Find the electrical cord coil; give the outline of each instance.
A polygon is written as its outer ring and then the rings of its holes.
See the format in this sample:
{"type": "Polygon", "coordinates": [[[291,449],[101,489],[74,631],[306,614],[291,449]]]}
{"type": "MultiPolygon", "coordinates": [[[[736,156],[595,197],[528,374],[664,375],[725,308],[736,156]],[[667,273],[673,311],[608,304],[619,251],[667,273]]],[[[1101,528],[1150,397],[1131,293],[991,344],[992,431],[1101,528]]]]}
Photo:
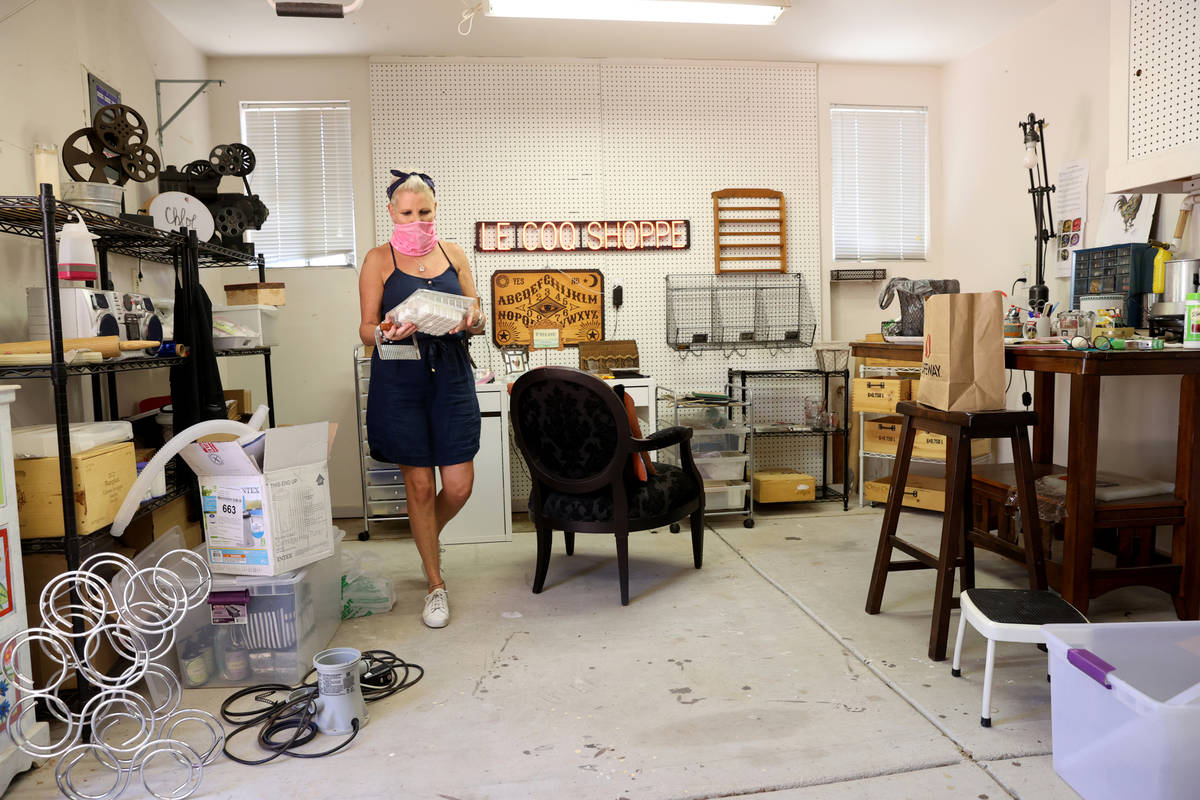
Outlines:
{"type": "MultiPolygon", "coordinates": [[[[350,745],[361,729],[358,719],[352,720],[352,732],[336,746],[320,752],[298,752],[296,748],[303,747],[313,741],[319,733],[314,717],[318,688],[316,683],[309,683],[317,671],[313,667],[298,686],[275,683],[247,687],[232,694],[222,703],[220,714],[224,721],[237,727],[226,736],[223,748],[225,756],[235,762],[250,766],[265,764],[283,755],[299,758],[318,758],[332,755],[350,745]],[[238,735],[258,727],[256,739],[259,747],[271,754],[259,759],[244,759],[230,752],[229,743],[238,735]],[[235,704],[249,696],[260,705],[250,708],[234,708],[235,704]],[[285,699],[276,699],[275,694],[286,693],[285,699]]],[[[406,661],[387,650],[368,650],[361,654],[367,668],[360,678],[360,689],[366,704],[389,697],[418,683],[424,675],[424,669],[419,665],[406,661]]]]}

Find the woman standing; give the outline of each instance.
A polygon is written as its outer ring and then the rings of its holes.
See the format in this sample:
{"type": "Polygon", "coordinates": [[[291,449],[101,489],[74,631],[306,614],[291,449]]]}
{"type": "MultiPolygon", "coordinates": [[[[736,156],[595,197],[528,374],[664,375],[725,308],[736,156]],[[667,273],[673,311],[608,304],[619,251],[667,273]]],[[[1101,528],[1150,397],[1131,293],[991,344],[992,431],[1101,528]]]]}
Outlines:
{"type": "Polygon", "coordinates": [[[359,278],[361,323],[360,337],[364,344],[375,345],[376,330],[386,340],[416,344],[420,358],[405,360],[381,360],[377,347],[372,359],[367,414],[368,441],[373,459],[397,464],[403,473],[410,526],[429,583],[422,618],[427,627],[442,628],[449,622],[448,600],[439,562],[439,534],[469,499],[474,479],[473,460],[480,446],[480,413],[464,337],[484,331],[484,317],[477,304],[449,334],[433,337],[418,332],[412,323],[393,324],[385,315],[419,288],[478,298],[467,258],[460,246],[438,240],[435,229],[436,203],[433,180],[426,174],[391,171],[398,178],[388,188],[389,212],[395,226],[390,242],[368,251],[359,278]],[[440,471],[442,490],[436,493],[434,467],[440,471]]]}

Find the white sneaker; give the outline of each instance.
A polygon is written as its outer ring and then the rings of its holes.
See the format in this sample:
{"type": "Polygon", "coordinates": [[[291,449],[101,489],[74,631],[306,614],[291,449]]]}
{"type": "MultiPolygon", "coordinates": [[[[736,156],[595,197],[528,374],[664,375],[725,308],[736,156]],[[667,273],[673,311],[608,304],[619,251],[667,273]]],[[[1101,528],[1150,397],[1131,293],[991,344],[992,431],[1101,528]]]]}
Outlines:
{"type": "Polygon", "coordinates": [[[448,624],[449,616],[448,596],[444,588],[439,588],[426,595],[422,619],[425,625],[432,628],[439,628],[444,627],[448,624]]]}

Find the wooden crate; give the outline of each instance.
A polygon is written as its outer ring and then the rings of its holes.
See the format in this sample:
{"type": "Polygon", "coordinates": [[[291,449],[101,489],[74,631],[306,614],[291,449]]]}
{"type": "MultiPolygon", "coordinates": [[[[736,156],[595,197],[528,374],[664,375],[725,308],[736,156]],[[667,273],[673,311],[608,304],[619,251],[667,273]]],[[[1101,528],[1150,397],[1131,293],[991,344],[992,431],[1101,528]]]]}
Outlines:
{"type": "MultiPolygon", "coordinates": [[[[898,451],[903,418],[899,416],[890,416],[865,421],[863,428],[862,439],[864,452],[895,455],[898,451]]],[[[913,457],[945,459],[948,444],[945,436],[927,431],[917,431],[914,441],[913,457]]],[[[971,453],[973,458],[988,454],[990,450],[990,441],[985,439],[976,439],[971,441],[971,453]]]]}
{"type": "Polygon", "coordinates": [[[856,412],[895,413],[897,402],[909,400],[913,381],[907,378],[891,377],[872,377],[868,378],[854,378],[852,382],[852,410],[856,412]]]}
{"type": "MultiPolygon", "coordinates": [[[[868,367],[909,368],[920,367],[921,363],[920,360],[897,359],[868,357],[861,359],[862,363],[868,367]]],[[[878,333],[869,333],[864,338],[865,341],[883,342],[885,340],[882,334],[878,333]]]]}
{"type": "MultiPolygon", "coordinates": [[[[943,477],[909,474],[901,505],[929,510],[944,511],[945,505],[945,481],[943,477]]],[[[871,502],[886,503],[891,481],[890,476],[877,480],[869,481],[864,484],[864,498],[871,502]]]]}

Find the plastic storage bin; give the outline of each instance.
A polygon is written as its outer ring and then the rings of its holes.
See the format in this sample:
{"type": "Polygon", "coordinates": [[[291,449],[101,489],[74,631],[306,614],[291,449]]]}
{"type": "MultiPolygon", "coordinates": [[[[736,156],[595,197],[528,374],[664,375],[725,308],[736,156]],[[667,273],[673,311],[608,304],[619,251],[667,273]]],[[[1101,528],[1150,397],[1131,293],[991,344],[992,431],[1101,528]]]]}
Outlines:
{"type": "Polygon", "coordinates": [[[693,436],[691,442],[691,448],[694,453],[718,451],[744,451],[745,439],[749,431],[749,426],[730,426],[721,428],[693,427],[693,436]]]}
{"type": "MultiPolygon", "coordinates": [[[[104,445],[133,440],[132,424],[128,421],[118,420],[69,424],[71,454],[75,454],[104,445]]],[[[12,428],[12,450],[14,459],[58,457],[56,425],[35,425],[12,428]]]]}
{"type": "Polygon", "coordinates": [[[749,488],[747,484],[732,480],[704,481],[705,502],[705,512],[728,510],[742,510],[745,506],[747,489],[749,488]]]}
{"type": "Polygon", "coordinates": [[[468,310],[477,305],[478,301],[474,298],[426,289],[417,289],[387,314],[397,324],[408,322],[415,324],[418,330],[429,335],[444,335],[460,324],[468,310]]]}
{"type": "Polygon", "coordinates": [[[1051,683],[1053,764],[1056,772],[1077,792],[1088,800],[1183,800],[1196,797],[1200,783],[1200,759],[1195,758],[1196,744],[1200,739],[1200,621],[1161,622],[1043,626],[1049,651],[1051,683]]]}
{"type": "Polygon", "coordinates": [[[717,451],[711,452],[694,453],[694,460],[701,475],[706,481],[715,480],[736,481],[740,482],[745,480],[745,472],[748,461],[748,455],[735,451],[717,451]]]}
{"type": "MultiPolygon", "coordinates": [[[[335,545],[333,555],[300,569],[273,577],[214,575],[209,601],[189,610],[177,629],[175,647],[184,688],[238,686],[275,682],[296,685],[311,668],[313,656],[326,647],[340,624],[342,574],[340,544],[344,532],[334,529],[335,545]],[[213,625],[210,607],[215,593],[249,591],[245,624],[228,623],[213,625]]],[[[205,544],[195,550],[206,559],[205,544]]]]}
{"type": "Polygon", "coordinates": [[[280,342],[278,331],[278,307],[266,305],[240,305],[238,306],[214,306],[213,311],[214,320],[219,318],[252,332],[248,342],[232,346],[278,346],[280,342]]]}

